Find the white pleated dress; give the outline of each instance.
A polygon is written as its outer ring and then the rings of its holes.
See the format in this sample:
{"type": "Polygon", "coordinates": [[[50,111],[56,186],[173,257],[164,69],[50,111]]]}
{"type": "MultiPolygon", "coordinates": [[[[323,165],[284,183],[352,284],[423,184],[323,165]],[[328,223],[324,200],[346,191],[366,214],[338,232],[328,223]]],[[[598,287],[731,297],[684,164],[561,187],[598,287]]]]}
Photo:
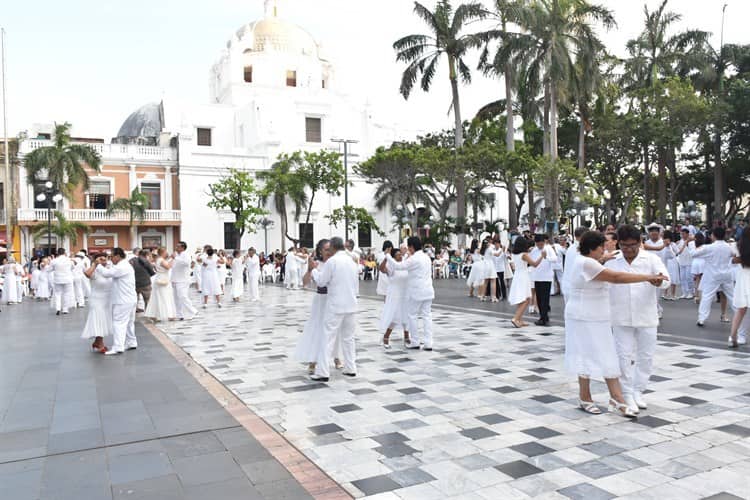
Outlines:
{"type": "Polygon", "coordinates": [[[519,254],[512,254],[511,258],[514,268],[514,272],[508,297],[508,303],[512,305],[517,305],[531,298],[531,281],[528,264],[522,257],[525,253],[519,254]]]}
{"type": "Polygon", "coordinates": [[[87,339],[94,338],[98,336],[103,337],[110,335],[112,332],[112,314],[110,298],[110,294],[112,286],[112,279],[104,277],[95,272],[92,276],[91,280],[91,291],[87,308],[87,319],[82,333],[80,338],[87,339]]]}
{"type": "Polygon", "coordinates": [[[380,330],[384,331],[390,328],[400,328],[404,330],[408,329],[407,293],[408,277],[408,271],[404,270],[396,271],[392,271],[389,266],[388,281],[388,288],[380,322],[380,330]]]}
{"type": "Polygon", "coordinates": [[[20,302],[21,299],[18,293],[18,282],[21,278],[15,274],[15,264],[5,264],[2,268],[4,280],[2,291],[2,302],[7,303],[13,303],[20,302]]]}
{"type": "Polygon", "coordinates": [[[750,307],[750,267],[740,267],[736,273],[736,278],[734,290],[733,304],[735,308],[743,308],[750,307]]]}
{"type": "Polygon", "coordinates": [[[564,365],[567,373],[588,378],[618,378],[621,372],[611,325],[609,287],[609,283],[593,280],[604,268],[598,261],[585,256],[578,256],[574,262],[565,307],[565,352],[564,365]]]}
{"type": "MultiPolygon", "coordinates": [[[[305,323],[302,334],[295,348],[293,355],[293,359],[299,362],[308,363],[325,363],[325,354],[328,344],[324,326],[324,315],[328,297],[327,290],[316,287],[317,291],[313,298],[309,317],[305,323]]],[[[318,263],[318,272],[322,272],[325,263],[318,263]]]]}
{"type": "Polygon", "coordinates": [[[45,267],[40,270],[40,274],[38,280],[36,291],[36,297],[40,299],[49,299],[51,296],[51,288],[49,280],[50,274],[45,267]]]}
{"type": "Polygon", "coordinates": [[[206,256],[201,264],[201,292],[204,297],[210,297],[223,294],[221,292],[218,258],[215,254],[210,257],[206,256]]]}
{"type": "Polygon", "coordinates": [[[485,276],[484,258],[477,248],[472,255],[472,265],[467,281],[467,286],[477,288],[484,282],[485,276]]]}
{"type": "Polygon", "coordinates": [[[177,316],[173,289],[169,274],[169,269],[163,266],[164,260],[158,259],[155,266],[156,273],[153,278],[152,291],[151,297],[144,313],[145,317],[153,319],[157,321],[167,321],[177,316]]]}
{"type": "Polygon", "coordinates": [[[241,258],[233,258],[231,266],[232,274],[232,299],[240,298],[244,292],[244,272],[245,266],[241,258]]]}

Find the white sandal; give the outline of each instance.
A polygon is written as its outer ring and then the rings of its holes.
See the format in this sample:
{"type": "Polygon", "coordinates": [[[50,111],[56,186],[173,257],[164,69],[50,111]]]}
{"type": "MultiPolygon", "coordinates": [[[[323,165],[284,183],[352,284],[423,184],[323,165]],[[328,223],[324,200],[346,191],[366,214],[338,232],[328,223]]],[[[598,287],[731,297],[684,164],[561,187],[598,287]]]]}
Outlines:
{"type": "Polygon", "coordinates": [[[620,403],[610,397],[609,404],[609,411],[614,413],[618,413],[622,416],[628,418],[637,418],[637,414],[633,413],[626,403],[620,403]]]}
{"type": "Polygon", "coordinates": [[[598,406],[592,401],[585,401],[579,399],[579,408],[589,414],[598,415],[602,413],[598,406]]]}

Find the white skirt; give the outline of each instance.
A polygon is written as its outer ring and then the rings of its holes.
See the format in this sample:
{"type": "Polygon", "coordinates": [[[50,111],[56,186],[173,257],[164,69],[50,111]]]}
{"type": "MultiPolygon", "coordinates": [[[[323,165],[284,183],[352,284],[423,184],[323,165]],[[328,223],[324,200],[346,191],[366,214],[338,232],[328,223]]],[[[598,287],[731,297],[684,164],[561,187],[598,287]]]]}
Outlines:
{"type": "Polygon", "coordinates": [[[737,271],[734,291],[733,304],[735,308],[743,308],[750,307],[750,268],[742,267],[737,271]]]}
{"type": "Polygon", "coordinates": [[[703,272],[704,264],[704,260],[699,258],[696,258],[692,260],[691,267],[691,272],[694,276],[701,275],[703,272]]]}
{"type": "Polygon", "coordinates": [[[327,300],[327,294],[317,294],[313,297],[310,315],[305,323],[302,335],[299,340],[293,354],[293,359],[299,362],[308,363],[321,363],[325,362],[325,352],[327,348],[327,339],[324,327],[324,317],[327,300]]]}
{"type": "Polygon", "coordinates": [[[470,271],[469,275],[467,279],[467,286],[475,288],[480,286],[484,281],[484,271],[483,260],[478,262],[473,262],[470,271]]]}
{"type": "Polygon", "coordinates": [[[174,300],[173,287],[171,283],[164,285],[154,283],[152,286],[152,293],[144,314],[148,318],[152,318],[158,321],[166,321],[177,316],[174,300]]]}
{"type": "Polygon", "coordinates": [[[382,332],[390,328],[396,328],[401,327],[404,331],[408,330],[408,321],[407,300],[400,294],[391,292],[387,295],[385,301],[379,326],[382,332]]]}
{"type": "Polygon", "coordinates": [[[223,294],[220,285],[219,274],[218,270],[203,270],[201,274],[201,283],[200,283],[202,295],[210,297],[223,294]]]}
{"type": "Polygon", "coordinates": [[[386,296],[388,288],[389,282],[389,276],[383,272],[378,273],[378,281],[376,289],[376,295],[386,296]]]}
{"type": "Polygon", "coordinates": [[[237,275],[233,274],[232,277],[232,298],[239,298],[243,295],[244,291],[244,287],[243,276],[241,273],[237,273],[237,275]]]}
{"type": "Polygon", "coordinates": [[[89,339],[96,337],[102,337],[110,335],[112,331],[112,313],[108,293],[103,294],[92,291],[89,301],[87,311],[87,319],[82,333],[80,338],[89,339]]]}
{"type": "Polygon", "coordinates": [[[618,378],[621,373],[615,342],[612,332],[610,321],[585,321],[572,319],[565,317],[565,352],[564,363],[565,369],[569,374],[591,378],[618,378]]]}
{"type": "Polygon", "coordinates": [[[512,280],[508,297],[508,303],[512,305],[517,305],[531,298],[531,280],[528,272],[520,272],[515,274],[512,280]]]}
{"type": "Polygon", "coordinates": [[[679,263],[678,265],[677,259],[673,258],[668,260],[666,265],[670,280],[670,284],[679,284],[680,282],[679,263]]]}

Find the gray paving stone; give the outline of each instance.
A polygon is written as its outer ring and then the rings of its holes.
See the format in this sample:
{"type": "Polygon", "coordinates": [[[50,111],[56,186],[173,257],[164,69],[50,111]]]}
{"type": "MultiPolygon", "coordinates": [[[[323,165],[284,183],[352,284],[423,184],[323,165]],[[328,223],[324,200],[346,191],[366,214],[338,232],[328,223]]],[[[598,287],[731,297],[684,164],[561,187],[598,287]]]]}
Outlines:
{"type": "Polygon", "coordinates": [[[615,495],[597,487],[587,483],[580,484],[558,490],[558,493],[573,500],[608,500],[615,497],[615,495]]]}
{"type": "Polygon", "coordinates": [[[226,450],[225,446],[219,440],[214,433],[207,431],[197,433],[178,436],[160,440],[161,445],[162,445],[171,459],[175,459],[218,452],[222,452],[226,450]]]}
{"type": "Polygon", "coordinates": [[[398,483],[400,486],[404,488],[436,480],[436,478],[424,471],[418,468],[412,468],[396,471],[388,475],[388,477],[398,483]]]}
{"type": "Polygon", "coordinates": [[[178,477],[174,474],[125,483],[120,484],[112,487],[113,500],[182,500],[186,497],[178,477]]]}
{"type": "Polygon", "coordinates": [[[254,485],[283,480],[292,478],[291,474],[274,458],[269,460],[263,460],[244,464],[240,467],[254,485]]]}
{"type": "Polygon", "coordinates": [[[109,474],[111,482],[114,485],[169,475],[174,472],[168,456],[165,452],[143,452],[109,457],[109,474]]]}
{"type": "Polygon", "coordinates": [[[104,439],[103,432],[98,429],[88,429],[63,433],[50,434],[46,451],[50,454],[64,453],[100,447],[104,445],[104,439]]]}
{"type": "Polygon", "coordinates": [[[352,481],[352,485],[361,491],[366,495],[373,495],[398,489],[402,486],[388,475],[380,475],[358,480],[352,481]]]}
{"type": "Polygon", "coordinates": [[[184,486],[184,500],[266,500],[261,494],[249,481],[246,477],[241,477],[217,482],[198,485],[184,486]]]}
{"type": "Polygon", "coordinates": [[[214,453],[178,459],[172,462],[174,469],[177,473],[183,485],[190,486],[217,482],[242,477],[245,475],[240,467],[233,459],[229,452],[214,453]]]}

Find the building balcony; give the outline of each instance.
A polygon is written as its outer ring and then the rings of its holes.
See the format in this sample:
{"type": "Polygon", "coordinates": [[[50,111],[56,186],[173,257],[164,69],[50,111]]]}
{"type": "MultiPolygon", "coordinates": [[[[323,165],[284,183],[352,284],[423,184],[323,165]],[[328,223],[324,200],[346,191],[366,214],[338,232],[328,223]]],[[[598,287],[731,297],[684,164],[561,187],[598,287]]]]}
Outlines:
{"type": "MultiPolygon", "coordinates": [[[[161,161],[172,162],[177,160],[177,152],[176,148],[127,144],[84,143],[100,154],[103,160],[142,161],[161,161]]],[[[25,155],[39,148],[54,145],[54,141],[49,140],[32,139],[21,142],[20,154],[25,155]]]]}
{"type": "MultiPolygon", "coordinates": [[[[108,214],[106,210],[98,209],[63,209],[59,210],[68,221],[82,222],[91,225],[99,226],[104,225],[129,225],[129,212],[115,212],[108,214]]],[[[181,218],[181,210],[146,210],[145,216],[141,225],[166,226],[179,225],[181,218]]],[[[22,225],[30,225],[47,221],[47,209],[24,208],[18,210],[18,222],[22,225]]]]}

